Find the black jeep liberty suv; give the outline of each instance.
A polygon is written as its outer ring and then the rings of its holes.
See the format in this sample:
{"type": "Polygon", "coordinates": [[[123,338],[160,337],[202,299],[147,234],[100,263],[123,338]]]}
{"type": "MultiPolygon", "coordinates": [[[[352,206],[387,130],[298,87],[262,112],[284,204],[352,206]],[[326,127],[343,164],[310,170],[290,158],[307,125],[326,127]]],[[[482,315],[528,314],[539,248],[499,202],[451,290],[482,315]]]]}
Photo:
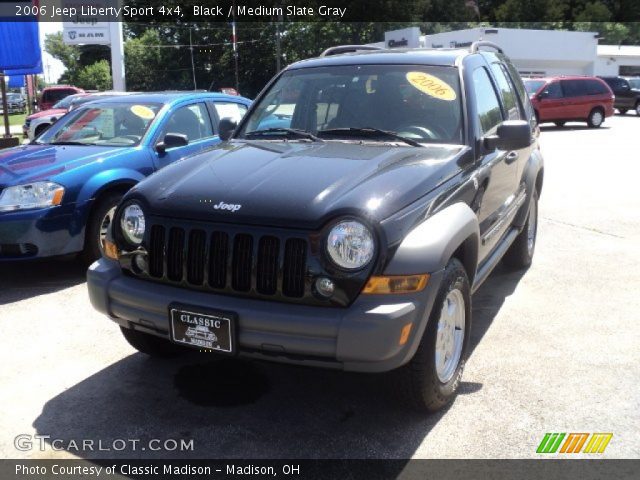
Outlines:
{"type": "MultiPolygon", "coordinates": [[[[469,344],[471,325],[471,296],[500,260],[515,268],[527,267],[532,262],[537,232],[537,205],[543,181],[543,160],[538,147],[538,130],[528,96],[516,70],[496,45],[479,41],[467,49],[382,50],[356,46],[333,47],[317,57],[290,65],[268,84],[239,124],[222,118],[217,134],[226,141],[214,148],[172,164],[135,186],[123,199],[116,212],[105,245],[105,255],[88,270],[88,289],[93,306],[119,324],[127,341],[142,353],[158,356],[172,355],[191,348],[274,361],[363,372],[393,372],[404,400],[416,407],[433,412],[451,401],[459,385],[469,344]]],[[[170,132],[158,155],[174,144],[190,141],[170,132]]]]}

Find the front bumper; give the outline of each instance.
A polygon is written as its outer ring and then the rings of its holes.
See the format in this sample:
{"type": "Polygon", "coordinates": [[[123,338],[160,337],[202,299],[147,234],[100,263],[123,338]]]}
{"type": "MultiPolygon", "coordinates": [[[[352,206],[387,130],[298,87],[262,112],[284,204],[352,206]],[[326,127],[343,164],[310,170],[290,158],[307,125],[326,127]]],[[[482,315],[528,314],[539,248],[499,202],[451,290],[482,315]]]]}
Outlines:
{"type": "Polygon", "coordinates": [[[0,212],[0,261],[45,257],[73,253],[82,249],[82,239],[78,232],[74,233],[74,205],[70,204],[64,206],[30,210],[7,212],[0,212]]]}
{"type": "Polygon", "coordinates": [[[87,279],[90,300],[94,307],[125,328],[130,328],[169,339],[169,304],[174,302],[235,312],[238,316],[237,333],[238,353],[243,356],[287,363],[342,369],[350,371],[379,372],[391,370],[408,362],[415,352],[422,336],[442,278],[442,271],[431,274],[428,286],[424,291],[416,294],[390,295],[360,295],[349,308],[338,308],[295,305],[219,295],[158,284],[126,276],[122,272],[118,263],[107,259],[100,259],[88,268],[87,279]],[[403,345],[399,344],[402,328],[409,323],[413,324],[408,341],[403,345]]]}

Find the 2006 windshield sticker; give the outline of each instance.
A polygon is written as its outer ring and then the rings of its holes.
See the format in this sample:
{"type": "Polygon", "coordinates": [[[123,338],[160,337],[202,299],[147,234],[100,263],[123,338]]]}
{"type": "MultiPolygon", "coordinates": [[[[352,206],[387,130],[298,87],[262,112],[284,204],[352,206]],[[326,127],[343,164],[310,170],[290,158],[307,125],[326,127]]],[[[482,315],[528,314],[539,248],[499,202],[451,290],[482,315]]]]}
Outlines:
{"type": "Polygon", "coordinates": [[[456,100],[456,93],[452,87],[440,79],[432,75],[423,72],[415,71],[411,71],[406,74],[406,77],[410,84],[422,92],[440,100],[451,101],[456,100]]]}

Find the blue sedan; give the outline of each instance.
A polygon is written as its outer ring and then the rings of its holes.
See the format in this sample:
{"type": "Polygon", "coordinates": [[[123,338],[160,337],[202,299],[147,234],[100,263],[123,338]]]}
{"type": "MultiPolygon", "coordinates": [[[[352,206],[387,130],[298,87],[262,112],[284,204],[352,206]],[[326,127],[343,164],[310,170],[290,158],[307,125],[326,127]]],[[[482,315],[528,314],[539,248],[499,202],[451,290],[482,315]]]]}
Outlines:
{"type": "Polygon", "coordinates": [[[0,151],[0,260],[28,259],[81,252],[87,261],[92,261],[102,254],[104,236],[116,206],[125,192],[138,182],[155,171],[182,158],[199,152],[220,142],[217,125],[221,118],[232,118],[237,121],[248,109],[251,101],[242,97],[213,93],[171,93],[135,94],[91,102],[67,114],[30,144],[0,151]]]}

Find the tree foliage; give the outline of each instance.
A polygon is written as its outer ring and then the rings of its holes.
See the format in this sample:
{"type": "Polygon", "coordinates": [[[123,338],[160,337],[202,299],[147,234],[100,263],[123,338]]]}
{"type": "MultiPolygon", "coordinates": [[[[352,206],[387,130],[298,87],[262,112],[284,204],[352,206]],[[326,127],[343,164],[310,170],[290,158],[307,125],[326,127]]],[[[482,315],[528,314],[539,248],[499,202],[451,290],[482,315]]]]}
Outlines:
{"type": "Polygon", "coordinates": [[[112,78],[109,63],[105,60],[101,60],[90,65],[84,66],[78,70],[77,75],[76,73],[74,84],[79,87],[88,90],[108,90],[112,88],[112,78]]]}

